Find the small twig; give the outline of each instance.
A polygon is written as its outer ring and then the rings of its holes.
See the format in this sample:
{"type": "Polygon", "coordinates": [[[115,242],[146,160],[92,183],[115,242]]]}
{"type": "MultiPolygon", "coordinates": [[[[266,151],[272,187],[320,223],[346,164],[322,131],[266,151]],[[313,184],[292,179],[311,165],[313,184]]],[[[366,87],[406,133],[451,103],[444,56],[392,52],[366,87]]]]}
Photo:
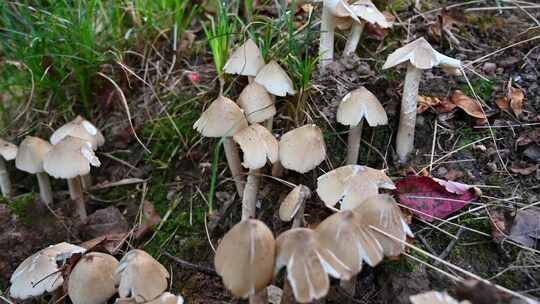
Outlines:
{"type": "Polygon", "coordinates": [[[459,239],[459,238],[464,231],[463,227],[459,227],[458,231],[456,234],[456,238],[452,239],[451,241],[445,249],[439,256],[439,258],[444,259],[446,259],[451,253],[453,249],[457,243],[459,239]]]}
{"type": "Polygon", "coordinates": [[[208,267],[202,266],[192,263],[183,260],[177,257],[172,255],[166,251],[161,251],[161,255],[162,254],[173,261],[179,265],[183,268],[184,268],[196,271],[207,275],[214,276],[218,277],[219,275],[215,270],[208,267]]]}

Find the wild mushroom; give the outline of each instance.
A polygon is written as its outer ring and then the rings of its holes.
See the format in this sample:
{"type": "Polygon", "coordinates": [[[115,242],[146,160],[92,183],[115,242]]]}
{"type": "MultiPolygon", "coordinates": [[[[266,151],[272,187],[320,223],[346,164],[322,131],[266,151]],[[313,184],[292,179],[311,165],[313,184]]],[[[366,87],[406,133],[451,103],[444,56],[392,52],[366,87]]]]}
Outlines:
{"type": "Polygon", "coordinates": [[[118,286],[118,293],[121,298],[132,298],[138,303],[144,303],[155,299],[163,293],[167,288],[167,281],[169,274],[166,268],[146,252],[138,249],[133,249],[126,254],[120,261],[118,266],[114,272],[114,277],[115,285],[118,286]]]}
{"type": "Polygon", "coordinates": [[[20,143],[15,162],[17,169],[36,175],[39,187],[41,200],[47,205],[53,204],[53,195],[49,177],[45,172],[43,166],[43,161],[46,154],[52,149],[52,145],[49,142],[37,137],[28,136],[20,143]]]}
{"type": "Polygon", "coordinates": [[[46,173],[56,178],[67,179],[71,198],[76,204],[77,211],[82,221],[86,220],[87,214],[85,206],[85,202],[82,190],[80,175],[89,174],[91,165],[97,167],[101,165],[99,159],[95,156],[90,143],[82,139],[70,136],[66,136],[59,142],[44,156],[43,167],[46,173]]]}
{"type": "Polygon", "coordinates": [[[276,109],[273,97],[268,93],[264,87],[254,82],[252,82],[244,88],[238,98],[238,105],[244,110],[246,118],[249,123],[261,123],[270,119],[276,114],[276,109]]]}
{"type": "Polygon", "coordinates": [[[17,146],[4,140],[0,138],[0,189],[3,196],[7,198],[11,197],[12,191],[11,187],[11,183],[5,162],[6,161],[10,161],[16,158],[17,150],[17,146]]]}
{"type": "Polygon", "coordinates": [[[236,188],[239,196],[243,196],[244,187],[241,175],[242,173],[242,168],[240,160],[239,151],[232,138],[235,133],[247,127],[247,122],[242,109],[233,101],[223,96],[220,96],[212,102],[206,111],[204,111],[198,120],[194,123],[193,128],[197,130],[202,136],[209,137],[224,137],[223,143],[226,157],[232,175],[235,182],[236,188]]]}
{"type": "Polygon", "coordinates": [[[311,197],[311,192],[309,188],[303,185],[298,185],[287,195],[281,203],[279,211],[279,216],[282,221],[289,222],[293,220],[292,228],[298,228],[303,226],[303,220],[305,201],[311,197]]]}
{"type": "Polygon", "coordinates": [[[183,304],[184,300],[182,296],[180,295],[175,295],[168,292],[164,292],[163,294],[154,300],[150,301],[144,304],[183,304]]]}
{"type": "Polygon", "coordinates": [[[254,298],[256,294],[262,291],[272,280],[275,257],[276,244],[271,230],[261,221],[254,219],[248,219],[240,222],[234,226],[225,234],[218,247],[215,256],[214,263],[216,271],[222,278],[224,285],[233,294],[238,297],[245,298],[254,298]]]}
{"type": "Polygon", "coordinates": [[[317,167],[326,157],[326,148],[322,132],[316,125],[312,124],[313,125],[306,125],[292,130],[284,134],[279,141],[279,159],[284,168],[293,170],[300,173],[305,173],[317,167]]]}
{"type": "Polygon", "coordinates": [[[396,151],[401,162],[405,162],[409,154],[414,149],[414,137],[416,121],[418,89],[423,70],[432,68],[439,65],[443,67],[457,69],[461,69],[461,62],[437,52],[424,38],[420,38],[398,49],[389,55],[382,69],[387,69],[403,63],[407,62],[407,72],[405,78],[401,108],[400,120],[396,140],[396,151]]]}
{"type": "Polygon", "coordinates": [[[334,207],[339,201],[341,210],[348,210],[353,209],[363,204],[364,200],[369,197],[378,194],[378,188],[391,189],[395,189],[395,186],[388,176],[381,170],[374,169],[366,166],[354,165],[347,165],[331,171],[321,176],[317,180],[317,193],[323,202],[330,207],[334,207]]]}
{"type": "Polygon", "coordinates": [[[99,252],[91,252],[82,256],[70,273],[68,283],[68,294],[73,304],[105,304],[116,292],[113,276],[115,270],[119,262],[113,256],[99,252]]]}
{"type": "Polygon", "coordinates": [[[9,291],[10,296],[19,300],[25,300],[31,298],[40,296],[47,292],[52,292],[62,286],[63,282],[63,278],[58,265],[61,264],[75,253],[82,253],[86,250],[81,247],[67,243],[61,243],[47,247],[41,250],[24,260],[14,271],[10,279],[11,285],[9,291]]]}
{"type": "Polygon", "coordinates": [[[344,97],[339,105],[336,120],[342,124],[350,126],[350,130],[348,136],[348,142],[346,163],[351,165],[353,164],[357,164],[361,139],[363,123],[364,117],[372,128],[379,125],[385,125],[389,122],[385,111],[377,98],[368,90],[363,86],[351,92],[344,97]]]}
{"type": "Polygon", "coordinates": [[[411,295],[409,298],[412,304],[470,304],[469,300],[460,302],[450,296],[445,292],[430,291],[415,295],[411,295]]]}
{"type": "Polygon", "coordinates": [[[242,220],[255,217],[256,202],[260,179],[259,172],[262,167],[266,164],[267,158],[271,163],[275,163],[278,159],[278,142],[269,130],[258,124],[253,124],[234,134],[233,138],[240,146],[244,154],[244,159],[243,166],[249,169],[249,173],[243,195],[242,200],[242,220]]]}
{"type": "Polygon", "coordinates": [[[231,55],[224,66],[224,72],[228,74],[236,74],[246,76],[248,76],[249,82],[252,83],[253,79],[265,64],[264,60],[260,51],[258,47],[252,39],[248,39],[244,44],[236,49],[231,55]]]}

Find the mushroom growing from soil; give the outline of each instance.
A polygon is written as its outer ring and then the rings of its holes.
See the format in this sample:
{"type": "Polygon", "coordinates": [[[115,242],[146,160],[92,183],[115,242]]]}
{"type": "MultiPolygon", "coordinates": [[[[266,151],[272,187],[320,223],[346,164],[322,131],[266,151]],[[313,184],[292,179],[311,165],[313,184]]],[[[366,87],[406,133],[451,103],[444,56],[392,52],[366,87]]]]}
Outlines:
{"type": "Polygon", "coordinates": [[[253,124],[236,133],[233,137],[234,141],[238,143],[243,151],[244,157],[243,166],[249,169],[249,173],[243,195],[242,200],[242,220],[255,217],[256,202],[260,179],[259,173],[261,168],[265,166],[268,159],[272,164],[278,161],[278,142],[269,130],[258,124],[253,124]]]}
{"type": "Polygon", "coordinates": [[[236,74],[246,76],[248,76],[249,82],[252,83],[253,79],[265,64],[264,60],[260,51],[258,47],[252,39],[248,39],[245,43],[233,51],[229,58],[224,66],[224,72],[228,74],[236,74]]]}
{"type": "Polygon", "coordinates": [[[326,157],[326,147],[321,129],[317,126],[313,124],[311,125],[306,125],[292,130],[284,134],[279,141],[279,159],[284,168],[292,170],[301,173],[305,173],[317,167],[326,157]]]}
{"type": "Polygon", "coordinates": [[[348,4],[348,0],[323,0],[323,5],[321,19],[319,49],[320,67],[323,69],[334,60],[334,40],[336,24],[336,19],[342,17],[352,17],[356,22],[360,23],[360,21],[352,12],[348,4]]]}
{"type": "Polygon", "coordinates": [[[218,247],[215,256],[214,263],[216,271],[222,278],[224,285],[234,295],[241,298],[250,298],[250,302],[255,303],[251,300],[255,298],[256,294],[264,290],[272,280],[274,266],[276,245],[272,232],[263,222],[255,219],[250,219],[239,222],[234,226],[225,234],[218,247]]]}
{"type": "Polygon", "coordinates": [[[59,264],[61,265],[70,257],[76,253],[84,253],[86,249],[65,242],[50,246],[41,250],[27,258],[15,269],[10,279],[11,285],[9,291],[9,295],[14,298],[20,300],[25,300],[31,298],[40,296],[47,292],[52,292],[61,287],[64,281],[61,273],[59,270],[59,264]]]}
{"type": "Polygon", "coordinates": [[[15,162],[17,169],[36,175],[39,187],[41,200],[47,205],[53,204],[53,195],[49,177],[45,172],[43,166],[43,161],[46,154],[52,149],[52,145],[49,142],[37,137],[28,136],[20,143],[15,162]]]}
{"type": "Polygon", "coordinates": [[[238,192],[239,196],[243,196],[244,186],[242,179],[242,168],[238,149],[231,137],[242,129],[246,128],[248,124],[243,111],[235,102],[230,99],[220,95],[216,100],[213,101],[207,109],[203,112],[198,120],[194,123],[193,128],[197,130],[202,136],[209,137],[224,137],[223,142],[226,158],[238,192]]]}
{"type": "Polygon", "coordinates": [[[11,183],[8,171],[5,162],[10,161],[16,158],[17,152],[17,146],[4,140],[0,138],[0,189],[3,196],[7,198],[11,197],[12,191],[11,183]]]}
{"type": "Polygon", "coordinates": [[[305,201],[311,197],[311,192],[309,188],[303,185],[298,185],[290,192],[288,194],[281,203],[279,211],[279,216],[282,221],[289,222],[293,220],[292,228],[298,228],[303,226],[303,220],[305,201]]]}
{"type": "Polygon", "coordinates": [[[403,63],[407,62],[407,70],[405,78],[401,108],[400,120],[396,140],[396,151],[399,158],[400,162],[406,162],[409,154],[414,149],[414,139],[417,109],[417,99],[420,82],[423,70],[432,68],[439,65],[444,69],[451,69],[455,70],[461,68],[461,62],[437,52],[424,38],[420,38],[396,50],[389,55],[382,69],[387,69],[403,63]]]}
{"type": "Polygon", "coordinates": [[[113,276],[115,270],[119,262],[111,255],[99,252],[91,252],[82,256],[70,273],[68,283],[68,294],[73,304],[105,304],[116,292],[113,276]]]}
{"type": "Polygon", "coordinates": [[[71,198],[76,204],[77,211],[82,221],[86,220],[87,214],[85,206],[85,201],[82,189],[81,180],[80,176],[90,173],[90,165],[98,167],[102,164],[95,155],[90,143],[82,139],[70,136],[66,136],[59,142],[44,156],[43,167],[46,173],[56,178],[67,179],[71,198]]]}
{"type": "Polygon", "coordinates": [[[350,165],[357,164],[361,139],[363,123],[364,118],[366,119],[371,128],[380,125],[385,125],[389,122],[385,111],[376,96],[372,94],[369,90],[362,86],[346,95],[342,100],[338,108],[336,119],[342,124],[350,126],[350,130],[348,136],[348,141],[346,163],[350,165]]]}

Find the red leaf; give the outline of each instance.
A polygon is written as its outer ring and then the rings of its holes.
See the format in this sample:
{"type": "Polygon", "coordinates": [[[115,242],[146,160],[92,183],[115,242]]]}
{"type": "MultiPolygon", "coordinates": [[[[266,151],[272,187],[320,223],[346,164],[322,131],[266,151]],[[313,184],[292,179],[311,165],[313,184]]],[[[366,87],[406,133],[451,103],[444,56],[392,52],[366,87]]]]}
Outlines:
{"type": "Polygon", "coordinates": [[[460,183],[431,178],[432,177],[410,175],[402,179],[395,183],[396,187],[395,192],[398,196],[401,204],[410,207],[412,212],[420,218],[426,221],[431,222],[437,219],[444,219],[452,213],[461,209],[472,200],[479,196],[479,189],[460,183]]]}

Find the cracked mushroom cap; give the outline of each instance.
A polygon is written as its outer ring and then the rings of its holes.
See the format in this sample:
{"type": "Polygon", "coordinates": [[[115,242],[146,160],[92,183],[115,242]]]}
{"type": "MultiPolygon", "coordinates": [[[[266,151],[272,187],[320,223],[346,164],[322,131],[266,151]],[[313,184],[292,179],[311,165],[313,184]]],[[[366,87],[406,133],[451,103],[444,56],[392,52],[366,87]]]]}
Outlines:
{"type": "Polygon", "coordinates": [[[326,157],[326,148],[322,132],[318,126],[313,124],[311,125],[306,125],[292,130],[284,134],[281,138],[279,144],[279,159],[284,168],[292,170],[301,173],[305,173],[317,167],[326,157]]]}
{"type": "Polygon", "coordinates": [[[268,129],[258,124],[253,124],[236,133],[233,137],[234,141],[239,144],[243,152],[244,161],[242,165],[247,168],[252,169],[258,169],[264,167],[268,159],[272,164],[278,161],[278,142],[277,140],[268,129]]]}
{"type": "Polygon", "coordinates": [[[387,69],[408,61],[414,66],[419,69],[429,69],[440,65],[447,68],[459,69],[461,66],[461,61],[444,55],[435,50],[424,38],[420,38],[396,50],[389,55],[383,66],[383,69],[387,69]]]}
{"type": "Polygon", "coordinates": [[[283,97],[287,95],[287,94],[292,95],[296,94],[292,81],[283,68],[275,61],[271,61],[262,68],[257,75],[255,79],[255,82],[262,86],[270,93],[274,95],[283,97]]]}
{"type": "Polygon", "coordinates": [[[301,207],[304,202],[311,197],[311,192],[309,188],[303,185],[298,185],[285,197],[280,206],[279,212],[279,216],[282,221],[288,222],[292,220],[301,207]]]}
{"type": "Polygon", "coordinates": [[[287,277],[297,301],[301,303],[307,303],[323,297],[328,293],[329,287],[329,280],[328,275],[341,279],[350,279],[354,273],[340,260],[329,250],[323,247],[318,240],[317,233],[311,229],[303,228],[295,228],[282,233],[276,240],[277,249],[276,258],[275,273],[279,272],[281,268],[286,267],[287,273],[287,277]]]}
{"type": "Polygon", "coordinates": [[[90,171],[90,165],[97,167],[101,165],[100,160],[96,157],[94,152],[90,143],[80,138],[70,136],[66,136],[59,142],[44,156],[43,167],[46,172],[53,177],[67,179],[82,175],[88,174],[90,171]]]}
{"type": "Polygon", "coordinates": [[[46,154],[52,149],[52,145],[48,142],[42,139],[37,137],[27,136],[20,144],[18,149],[17,156],[15,162],[17,169],[33,174],[39,173],[44,171],[43,165],[43,161],[46,154]]]}
{"type": "Polygon", "coordinates": [[[375,95],[362,86],[360,88],[350,92],[344,97],[339,105],[336,118],[342,125],[355,126],[359,124],[361,120],[365,118],[370,126],[373,127],[380,125],[385,125],[388,123],[388,119],[385,110],[375,95]]]}
{"type": "Polygon", "coordinates": [[[169,277],[169,273],[166,268],[145,251],[137,249],[133,249],[126,254],[120,261],[114,273],[114,277],[115,285],[118,286],[118,293],[121,298],[132,298],[138,303],[144,303],[155,299],[167,289],[167,280],[169,277]]]}
{"type": "Polygon", "coordinates": [[[317,180],[317,193],[326,205],[334,207],[339,201],[341,210],[349,210],[362,205],[365,198],[378,194],[378,188],[391,189],[395,189],[395,186],[388,176],[381,170],[374,169],[366,166],[356,165],[347,165],[333,170],[321,176],[317,180]]]}
{"type": "Polygon", "coordinates": [[[115,270],[119,262],[111,255],[99,252],[90,252],[82,257],[77,263],[70,274],[68,282],[68,294],[73,304],[99,304],[106,303],[116,292],[113,276],[115,270]]]}
{"type": "Polygon", "coordinates": [[[236,49],[229,58],[226,63],[224,67],[225,73],[230,74],[236,74],[246,76],[256,76],[257,74],[265,64],[260,51],[257,45],[249,38],[244,44],[236,49]]]}
{"type": "Polygon", "coordinates": [[[51,144],[55,145],[64,139],[65,137],[70,136],[79,138],[91,143],[93,151],[105,143],[105,139],[101,131],[90,122],[78,115],[75,119],[67,123],[59,128],[51,135],[50,140],[51,144]]]}
{"type": "Polygon", "coordinates": [[[459,302],[451,297],[445,292],[430,291],[424,293],[410,296],[410,300],[412,304],[470,304],[470,301],[465,301],[459,302]]]}
{"type": "Polygon", "coordinates": [[[245,128],[248,124],[243,111],[235,102],[228,98],[220,95],[216,100],[214,100],[206,110],[202,114],[198,120],[194,123],[193,128],[197,130],[203,137],[228,137],[233,135],[239,131],[245,128]]]}
{"type": "Polygon", "coordinates": [[[399,208],[396,202],[392,196],[385,194],[377,194],[364,200],[360,206],[354,209],[359,215],[360,223],[366,227],[372,226],[385,232],[400,240],[399,242],[373,229],[373,234],[377,239],[382,248],[385,256],[398,256],[404,251],[405,247],[406,236],[413,236],[412,232],[405,221],[399,208]]]}
{"type": "Polygon", "coordinates": [[[218,247],[215,256],[214,263],[216,271],[222,278],[224,285],[237,297],[245,298],[262,290],[270,283],[272,279],[275,257],[275,240],[271,231],[263,222],[255,219],[249,219],[240,222],[234,226],[225,234],[218,247]]]}
{"type": "Polygon", "coordinates": [[[276,113],[276,109],[273,98],[269,94],[264,87],[254,82],[253,82],[245,87],[238,98],[238,105],[245,111],[247,119],[249,123],[259,123],[273,117],[276,113]]]}
{"type": "Polygon", "coordinates": [[[23,300],[40,296],[47,292],[52,292],[59,288],[64,283],[62,275],[59,271],[58,263],[61,264],[75,253],[81,253],[86,252],[84,248],[64,242],[44,248],[26,259],[15,269],[10,279],[11,285],[9,291],[10,296],[16,299],[23,300]]]}
{"type": "Polygon", "coordinates": [[[17,147],[17,146],[0,138],[0,156],[4,158],[6,161],[10,161],[16,158],[18,148],[17,147]]]}

